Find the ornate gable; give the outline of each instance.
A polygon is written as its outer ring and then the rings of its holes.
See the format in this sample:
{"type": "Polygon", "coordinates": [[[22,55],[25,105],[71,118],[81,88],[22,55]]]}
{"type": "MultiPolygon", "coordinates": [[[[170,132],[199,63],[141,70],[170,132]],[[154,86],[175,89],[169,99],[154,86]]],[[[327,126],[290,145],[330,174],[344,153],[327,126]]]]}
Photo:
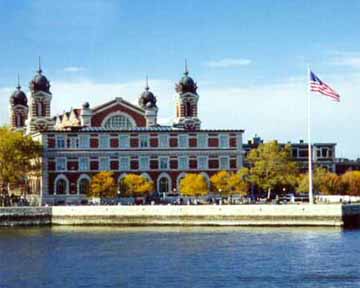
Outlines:
{"type": "MultiPolygon", "coordinates": [[[[91,127],[96,127],[107,126],[112,127],[111,118],[115,116],[122,118],[128,122],[130,126],[137,127],[146,127],[145,111],[141,108],[126,101],[121,98],[118,98],[94,108],[92,111],[91,127]]],[[[114,123],[116,122],[115,120],[120,120],[114,118],[114,123]]]]}

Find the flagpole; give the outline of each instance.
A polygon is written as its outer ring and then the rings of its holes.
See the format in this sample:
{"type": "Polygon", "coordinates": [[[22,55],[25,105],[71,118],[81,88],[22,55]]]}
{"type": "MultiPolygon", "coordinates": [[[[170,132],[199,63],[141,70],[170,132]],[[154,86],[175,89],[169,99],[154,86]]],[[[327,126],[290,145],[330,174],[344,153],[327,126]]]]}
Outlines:
{"type": "MultiPolygon", "coordinates": [[[[309,83],[308,86],[308,120],[308,128],[307,126],[308,132],[308,169],[309,189],[309,204],[314,204],[313,189],[312,160],[312,154],[311,135],[311,91],[309,83]]],[[[311,71],[309,65],[308,69],[308,73],[307,76],[309,80],[309,78],[311,71]]]]}

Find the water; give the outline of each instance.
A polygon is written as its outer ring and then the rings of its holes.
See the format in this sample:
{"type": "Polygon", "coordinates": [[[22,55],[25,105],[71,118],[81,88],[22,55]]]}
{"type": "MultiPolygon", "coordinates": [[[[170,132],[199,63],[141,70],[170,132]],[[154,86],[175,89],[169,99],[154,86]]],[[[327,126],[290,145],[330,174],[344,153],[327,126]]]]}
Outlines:
{"type": "Polygon", "coordinates": [[[53,287],[57,288],[86,287],[266,287],[360,287],[360,230],[323,229],[305,228],[183,228],[175,227],[161,228],[157,227],[141,228],[57,227],[53,228],[19,228],[0,229],[0,288],[53,287]]]}

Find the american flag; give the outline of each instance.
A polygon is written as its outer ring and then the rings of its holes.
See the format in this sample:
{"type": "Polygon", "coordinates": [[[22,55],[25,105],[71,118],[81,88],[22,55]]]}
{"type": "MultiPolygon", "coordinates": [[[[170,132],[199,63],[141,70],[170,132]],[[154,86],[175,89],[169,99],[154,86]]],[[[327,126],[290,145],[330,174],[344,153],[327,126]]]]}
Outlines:
{"type": "Polygon", "coordinates": [[[310,72],[310,91],[317,92],[318,92],[331,98],[335,101],[339,102],[340,100],[340,95],[333,89],[328,85],[322,81],[311,71],[310,72]]]}

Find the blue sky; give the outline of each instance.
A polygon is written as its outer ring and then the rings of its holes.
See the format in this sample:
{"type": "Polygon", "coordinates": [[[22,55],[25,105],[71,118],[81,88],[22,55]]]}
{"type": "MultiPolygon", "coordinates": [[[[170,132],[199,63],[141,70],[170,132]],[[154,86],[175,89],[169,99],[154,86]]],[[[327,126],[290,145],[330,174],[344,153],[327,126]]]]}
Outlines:
{"type": "Polygon", "coordinates": [[[330,102],[325,96],[312,95],[313,140],[317,142],[336,142],[338,157],[360,158],[360,135],[357,131],[360,116],[358,112],[360,92],[360,48],[359,27],[360,1],[269,1],[209,1],[113,1],[109,0],[97,1],[47,1],[43,0],[21,1],[1,0],[0,5],[0,124],[6,123],[8,118],[8,98],[15,86],[18,72],[25,92],[37,66],[37,58],[41,54],[44,73],[51,81],[53,96],[52,112],[55,114],[89,101],[93,106],[119,96],[134,102],[143,89],[145,74],[149,75],[151,88],[158,97],[160,122],[169,123],[175,116],[175,96],[174,85],[183,72],[184,58],[188,59],[191,76],[198,82],[200,98],[200,116],[204,128],[234,128],[245,129],[245,140],[257,133],[267,140],[276,138],[282,141],[296,141],[306,138],[306,108],[307,86],[306,69],[309,64],[318,75],[341,93],[343,100],[339,103],[330,102]]]}

